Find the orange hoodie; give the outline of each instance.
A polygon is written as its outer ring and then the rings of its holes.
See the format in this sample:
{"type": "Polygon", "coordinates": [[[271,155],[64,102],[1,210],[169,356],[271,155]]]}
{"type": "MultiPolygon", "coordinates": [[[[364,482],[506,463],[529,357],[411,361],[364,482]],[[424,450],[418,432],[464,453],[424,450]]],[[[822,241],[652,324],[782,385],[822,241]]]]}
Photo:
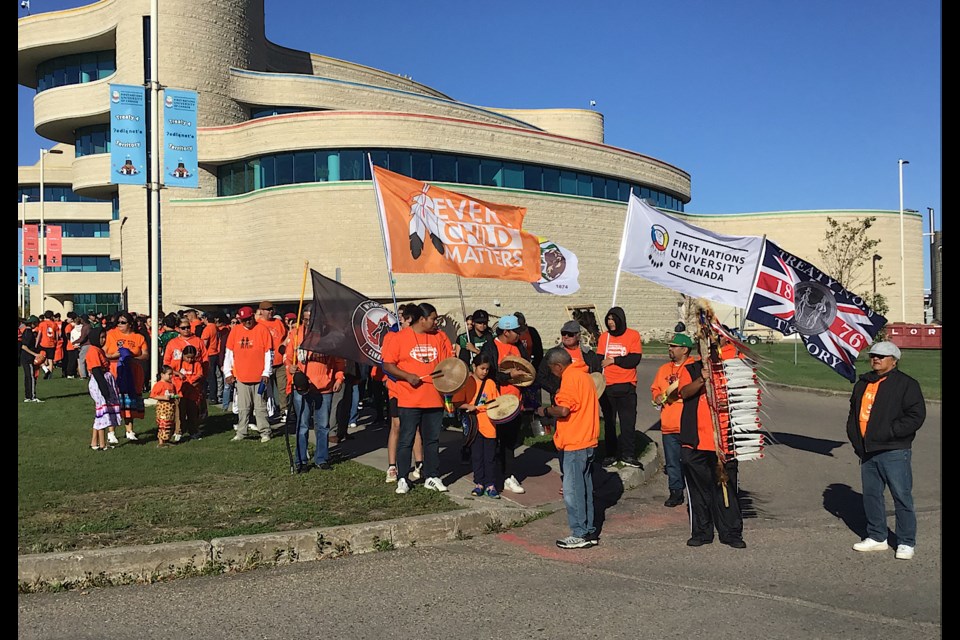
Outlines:
{"type": "Polygon", "coordinates": [[[563,370],[560,387],[555,397],[555,403],[570,410],[568,417],[558,418],[553,440],[557,450],[573,451],[596,447],[598,443],[599,429],[599,408],[596,388],[591,376],[571,364],[563,370]]]}

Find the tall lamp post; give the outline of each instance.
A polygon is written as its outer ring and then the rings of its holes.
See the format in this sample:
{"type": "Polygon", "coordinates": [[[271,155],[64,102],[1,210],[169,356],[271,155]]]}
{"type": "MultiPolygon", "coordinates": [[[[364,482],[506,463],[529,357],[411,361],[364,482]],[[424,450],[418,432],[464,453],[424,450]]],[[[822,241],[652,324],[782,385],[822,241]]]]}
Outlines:
{"type": "Polygon", "coordinates": [[[31,315],[26,312],[25,306],[26,294],[25,254],[25,231],[26,211],[25,207],[28,196],[25,194],[21,194],[21,244],[20,267],[20,277],[19,281],[20,285],[19,298],[21,313],[25,316],[31,315]]]}
{"type": "Polygon", "coordinates": [[[39,202],[40,206],[38,238],[39,248],[40,253],[38,266],[39,270],[39,291],[40,309],[42,313],[45,307],[45,280],[44,276],[45,272],[45,260],[46,252],[45,229],[44,206],[45,199],[44,188],[45,183],[44,178],[44,172],[45,158],[47,154],[61,154],[64,152],[59,149],[47,149],[41,148],[40,163],[40,171],[39,202]]]}
{"type": "Polygon", "coordinates": [[[904,216],[903,193],[903,166],[910,163],[908,160],[898,159],[899,181],[899,210],[900,238],[901,302],[901,322],[906,322],[906,298],[905,275],[904,231],[904,216]]]}

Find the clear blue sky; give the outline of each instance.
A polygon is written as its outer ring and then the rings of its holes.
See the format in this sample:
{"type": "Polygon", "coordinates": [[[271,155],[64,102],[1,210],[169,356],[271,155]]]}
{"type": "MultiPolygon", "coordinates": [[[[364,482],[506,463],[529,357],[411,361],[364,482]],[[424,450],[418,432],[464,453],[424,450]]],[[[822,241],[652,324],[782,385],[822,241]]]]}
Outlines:
{"type": "MultiPolygon", "coordinates": [[[[898,209],[898,157],[911,161],[904,169],[904,207],[925,212],[928,206],[941,213],[941,4],[933,1],[808,0],[804,2],[677,0],[670,2],[615,0],[585,4],[581,1],[449,3],[423,1],[338,3],[314,0],[265,0],[267,38],[282,45],[340,58],[407,76],[469,104],[510,108],[587,108],[591,99],[605,116],[606,142],[666,161],[692,174],[692,197],[687,212],[726,213],[807,209],[898,209]]],[[[19,164],[35,164],[43,141],[33,133],[31,90],[19,87],[19,164]]],[[[80,1],[32,0],[33,13],[88,4],[80,1]]]]}

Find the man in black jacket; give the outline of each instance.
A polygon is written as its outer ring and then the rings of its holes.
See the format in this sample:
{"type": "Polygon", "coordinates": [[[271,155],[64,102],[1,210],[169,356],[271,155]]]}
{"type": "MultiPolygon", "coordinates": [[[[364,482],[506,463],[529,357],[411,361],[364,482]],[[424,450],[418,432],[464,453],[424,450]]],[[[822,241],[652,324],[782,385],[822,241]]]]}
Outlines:
{"type": "Polygon", "coordinates": [[[912,494],[911,445],[925,418],[924,399],[918,382],[897,368],[901,353],[899,348],[891,342],[879,342],[872,345],[869,352],[871,371],[861,376],[854,386],[847,423],[847,435],[860,460],[864,507],[867,523],[867,537],[852,546],[857,551],[883,551],[888,549],[884,489],[889,488],[895,504],[897,548],[896,559],[913,559],[916,538],[916,519],[912,494]]]}
{"type": "Polygon", "coordinates": [[[621,307],[612,307],[605,316],[606,331],[599,336],[596,350],[602,357],[606,389],[600,399],[600,405],[604,420],[606,456],[603,460],[603,466],[612,466],[619,460],[623,465],[638,468],[642,468],[635,449],[635,429],[637,418],[637,368],[642,357],[642,341],[639,332],[627,327],[625,313],[621,307]],[[620,438],[617,437],[617,417],[620,421],[620,438]]]}

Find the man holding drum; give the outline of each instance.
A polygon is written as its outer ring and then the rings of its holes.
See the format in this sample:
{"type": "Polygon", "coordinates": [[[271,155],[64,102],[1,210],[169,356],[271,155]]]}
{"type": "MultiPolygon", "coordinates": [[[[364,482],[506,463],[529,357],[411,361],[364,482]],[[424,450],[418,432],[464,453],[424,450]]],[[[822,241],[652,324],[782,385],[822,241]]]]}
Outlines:
{"type": "Polygon", "coordinates": [[[400,422],[400,436],[397,452],[397,465],[398,479],[396,493],[405,495],[410,489],[408,477],[413,442],[419,424],[424,446],[423,474],[426,478],[424,485],[427,489],[443,492],[448,490],[439,477],[439,437],[442,425],[443,409],[443,398],[430,379],[440,361],[452,356],[452,346],[445,334],[437,330],[437,313],[435,307],[427,303],[407,307],[412,323],[385,342],[382,354],[384,370],[397,380],[394,387],[397,399],[400,422]]]}

